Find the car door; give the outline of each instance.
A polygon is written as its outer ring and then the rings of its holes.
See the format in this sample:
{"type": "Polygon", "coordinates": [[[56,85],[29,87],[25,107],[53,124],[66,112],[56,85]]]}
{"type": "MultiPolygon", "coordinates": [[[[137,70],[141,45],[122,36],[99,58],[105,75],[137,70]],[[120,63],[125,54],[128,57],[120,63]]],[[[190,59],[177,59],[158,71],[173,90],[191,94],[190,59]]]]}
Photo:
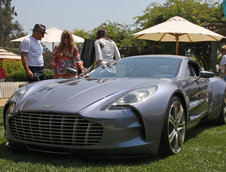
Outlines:
{"type": "Polygon", "coordinates": [[[203,115],[207,112],[209,108],[208,105],[208,85],[209,79],[205,78],[200,78],[199,75],[201,69],[198,64],[193,61],[188,61],[187,66],[186,72],[185,76],[186,80],[184,87],[184,90],[187,96],[189,103],[189,109],[188,109],[190,116],[189,114],[190,121],[201,119],[203,115]]]}

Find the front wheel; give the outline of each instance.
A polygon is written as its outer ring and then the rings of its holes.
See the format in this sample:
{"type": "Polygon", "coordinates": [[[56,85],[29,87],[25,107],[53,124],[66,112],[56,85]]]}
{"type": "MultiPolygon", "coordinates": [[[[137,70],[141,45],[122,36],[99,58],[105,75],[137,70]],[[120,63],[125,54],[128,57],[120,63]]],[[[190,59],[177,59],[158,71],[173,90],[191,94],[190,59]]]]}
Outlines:
{"type": "Polygon", "coordinates": [[[176,154],[180,152],[181,152],[183,144],[184,144],[186,127],[185,113],[184,108],[182,104],[180,99],[177,97],[173,97],[170,101],[167,112],[166,117],[164,122],[164,126],[162,138],[162,145],[165,153],[169,155],[172,154],[176,154]]]}

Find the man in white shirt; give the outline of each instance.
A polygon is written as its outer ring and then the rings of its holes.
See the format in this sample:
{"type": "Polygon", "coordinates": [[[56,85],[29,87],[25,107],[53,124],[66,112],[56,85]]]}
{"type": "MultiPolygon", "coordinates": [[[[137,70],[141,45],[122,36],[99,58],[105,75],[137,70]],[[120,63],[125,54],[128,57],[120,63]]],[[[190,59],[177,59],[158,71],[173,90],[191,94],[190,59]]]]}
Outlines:
{"type": "Polygon", "coordinates": [[[110,62],[114,60],[118,60],[117,61],[121,59],[121,56],[117,46],[116,45],[114,41],[110,39],[106,30],[104,29],[99,29],[97,32],[97,38],[94,44],[95,48],[96,58],[97,67],[105,63],[110,62]]]}
{"type": "Polygon", "coordinates": [[[224,45],[223,47],[222,45],[221,52],[222,58],[220,62],[220,66],[222,75],[222,77],[226,82],[226,45],[224,45]]]}
{"type": "Polygon", "coordinates": [[[32,82],[36,81],[43,80],[45,79],[44,66],[44,62],[42,52],[43,54],[43,49],[39,41],[43,38],[46,30],[46,28],[45,26],[40,24],[36,24],[33,29],[33,33],[30,37],[26,38],[22,41],[21,56],[22,61],[29,83],[32,82]]]}

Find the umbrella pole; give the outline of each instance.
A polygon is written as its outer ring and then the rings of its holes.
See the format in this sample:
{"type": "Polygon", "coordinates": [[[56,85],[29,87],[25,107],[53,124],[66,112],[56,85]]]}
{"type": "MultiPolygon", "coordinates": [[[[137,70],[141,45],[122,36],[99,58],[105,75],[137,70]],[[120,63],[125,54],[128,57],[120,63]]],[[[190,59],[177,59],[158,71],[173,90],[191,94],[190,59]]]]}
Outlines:
{"type": "Polygon", "coordinates": [[[52,53],[54,49],[54,42],[52,42],[52,53]]]}
{"type": "Polygon", "coordinates": [[[176,55],[178,55],[179,45],[179,36],[177,34],[176,39],[176,55]]]}

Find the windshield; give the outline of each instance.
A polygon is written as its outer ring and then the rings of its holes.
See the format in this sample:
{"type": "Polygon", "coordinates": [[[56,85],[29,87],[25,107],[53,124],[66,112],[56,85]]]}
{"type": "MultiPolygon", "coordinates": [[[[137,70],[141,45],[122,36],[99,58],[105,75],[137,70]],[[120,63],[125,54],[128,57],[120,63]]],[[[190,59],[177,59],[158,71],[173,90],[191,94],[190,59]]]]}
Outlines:
{"type": "Polygon", "coordinates": [[[179,70],[180,62],[181,64],[181,59],[173,58],[148,57],[138,57],[134,58],[124,58],[117,62],[114,62],[108,63],[99,67],[92,72],[90,73],[89,78],[128,78],[132,77],[145,78],[171,78],[176,76],[179,70]]]}

